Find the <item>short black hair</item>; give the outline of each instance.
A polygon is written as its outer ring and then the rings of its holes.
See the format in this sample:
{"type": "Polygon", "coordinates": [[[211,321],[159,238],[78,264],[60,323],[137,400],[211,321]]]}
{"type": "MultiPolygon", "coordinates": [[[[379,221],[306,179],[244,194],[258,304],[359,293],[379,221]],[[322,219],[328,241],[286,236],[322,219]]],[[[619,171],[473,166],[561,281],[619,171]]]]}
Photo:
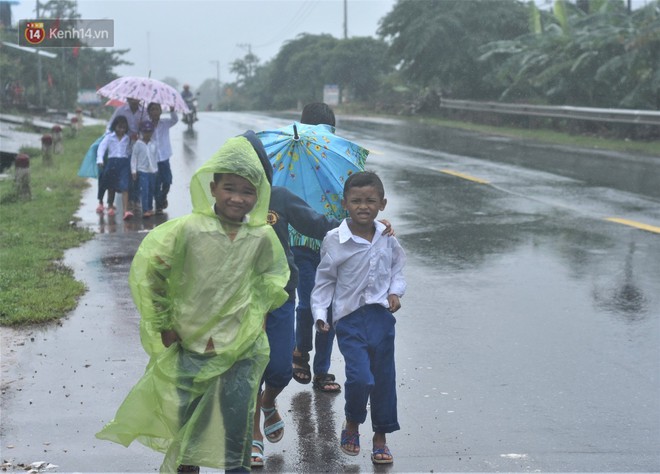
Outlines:
{"type": "Polygon", "coordinates": [[[326,124],[335,127],[335,116],[333,110],[326,104],[322,102],[313,102],[315,103],[310,103],[304,106],[301,117],[301,123],[306,124],[313,125],[326,124]]]}
{"type": "Polygon", "coordinates": [[[114,132],[117,126],[122,121],[128,130],[128,121],[126,116],[122,115],[117,115],[113,120],[111,124],[109,129],[113,132],[114,132]]]}
{"type": "Polygon", "coordinates": [[[344,185],[344,196],[345,198],[351,188],[373,186],[378,192],[381,199],[383,199],[385,194],[384,190],[384,186],[380,178],[376,173],[369,171],[364,171],[362,172],[354,173],[347,179],[344,185]]]}

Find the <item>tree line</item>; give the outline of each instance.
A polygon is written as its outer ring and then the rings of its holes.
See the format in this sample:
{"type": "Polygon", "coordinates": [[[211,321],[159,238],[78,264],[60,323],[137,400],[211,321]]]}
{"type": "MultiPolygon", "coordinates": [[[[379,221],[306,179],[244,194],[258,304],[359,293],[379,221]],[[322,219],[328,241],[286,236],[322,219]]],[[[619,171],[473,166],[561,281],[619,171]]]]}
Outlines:
{"type": "MultiPolygon", "coordinates": [[[[541,10],[532,1],[508,0],[399,0],[388,14],[380,20],[377,38],[363,37],[340,39],[324,34],[303,34],[286,42],[272,60],[262,63],[252,51],[232,62],[231,71],[238,78],[234,83],[219,85],[215,79],[209,79],[199,86],[201,108],[268,110],[294,108],[304,103],[321,100],[325,84],[339,85],[342,102],[375,112],[394,113],[438,113],[441,98],[653,110],[660,110],[660,0],[651,0],[644,7],[631,11],[628,0],[557,0],[546,10],[541,10]]],[[[40,85],[36,62],[3,46],[0,50],[0,67],[3,71],[3,82],[18,77],[23,81],[25,98],[31,103],[37,103],[39,85],[48,91],[44,96],[44,107],[69,108],[75,105],[78,89],[95,89],[117,77],[112,71],[116,66],[129,63],[122,58],[128,50],[105,51],[92,48],[52,48],[55,59],[43,59],[40,85]]],[[[43,18],[78,18],[75,0],[51,0],[41,5],[43,18]]],[[[2,30],[3,39],[16,33],[2,30]]]]}
{"type": "Polygon", "coordinates": [[[232,89],[230,101],[233,108],[274,109],[294,107],[298,104],[321,99],[324,84],[339,84],[343,100],[377,111],[401,113],[421,111],[432,112],[438,108],[440,97],[455,99],[656,110],[660,109],[660,0],[655,0],[632,12],[623,0],[558,0],[545,12],[532,3],[515,0],[399,0],[388,14],[381,19],[377,38],[338,39],[328,35],[303,34],[285,43],[275,58],[262,65],[254,55],[233,61],[232,70],[238,77],[237,83],[225,86],[232,89]]]}

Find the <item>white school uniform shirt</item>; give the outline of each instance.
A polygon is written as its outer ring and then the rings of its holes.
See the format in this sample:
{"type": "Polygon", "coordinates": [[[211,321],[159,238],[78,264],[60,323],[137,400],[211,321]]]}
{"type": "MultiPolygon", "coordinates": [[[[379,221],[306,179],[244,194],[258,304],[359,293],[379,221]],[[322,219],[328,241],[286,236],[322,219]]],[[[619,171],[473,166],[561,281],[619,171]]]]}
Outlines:
{"type": "Polygon", "coordinates": [[[108,158],[129,158],[129,149],[130,139],[128,134],[126,134],[119,140],[115,132],[105,135],[97,150],[97,164],[103,164],[103,159],[106,149],[108,153],[108,158]]]}
{"type": "Polygon", "coordinates": [[[316,281],[311,297],[312,313],[315,321],[320,320],[327,322],[327,309],[332,306],[334,324],[343,317],[366,305],[378,304],[388,308],[388,294],[404,295],[407,286],[402,272],[405,264],[405,253],[396,238],[382,235],[385,225],[375,221],[375,233],[371,242],[352,234],[346,219],[338,227],[328,232],[321,245],[321,261],[317,268],[316,281]]]}
{"type": "Polygon", "coordinates": [[[133,146],[131,157],[131,172],[134,173],[138,172],[151,173],[155,173],[159,170],[157,164],[158,156],[157,145],[154,140],[150,140],[149,143],[145,143],[142,139],[138,139],[133,146]]]}
{"type": "Polygon", "coordinates": [[[172,150],[169,133],[171,127],[173,127],[178,121],[178,116],[176,112],[172,111],[169,118],[161,118],[155,126],[155,129],[153,134],[151,140],[156,142],[158,150],[158,161],[167,161],[172,155],[172,150]]]}
{"type": "Polygon", "coordinates": [[[117,116],[122,115],[126,117],[128,124],[128,130],[130,134],[138,133],[140,122],[149,120],[149,117],[147,113],[146,108],[142,105],[140,105],[134,114],[132,111],[129,104],[124,104],[116,109],[109,121],[106,129],[106,133],[110,133],[110,127],[117,116]]]}

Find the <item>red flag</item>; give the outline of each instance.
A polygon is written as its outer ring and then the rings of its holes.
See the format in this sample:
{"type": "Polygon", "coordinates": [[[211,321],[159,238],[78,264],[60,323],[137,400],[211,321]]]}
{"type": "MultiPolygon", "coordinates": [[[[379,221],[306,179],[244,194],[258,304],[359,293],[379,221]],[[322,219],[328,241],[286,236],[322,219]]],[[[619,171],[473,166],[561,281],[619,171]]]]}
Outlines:
{"type": "Polygon", "coordinates": [[[80,47],[74,47],[72,51],[72,54],[73,58],[78,58],[80,49],[80,47]]]}

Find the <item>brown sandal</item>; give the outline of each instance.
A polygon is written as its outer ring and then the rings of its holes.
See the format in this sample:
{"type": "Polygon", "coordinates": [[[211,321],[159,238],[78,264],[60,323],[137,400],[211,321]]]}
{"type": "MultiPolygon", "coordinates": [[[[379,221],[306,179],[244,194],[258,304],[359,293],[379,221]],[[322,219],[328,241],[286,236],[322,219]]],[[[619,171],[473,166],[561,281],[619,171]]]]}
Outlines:
{"type": "Polygon", "coordinates": [[[311,375],[311,371],[309,363],[310,358],[309,353],[300,353],[300,355],[293,354],[292,363],[300,367],[293,367],[293,379],[302,384],[309,384],[312,379],[311,375]]]}
{"type": "Polygon", "coordinates": [[[341,392],[341,386],[335,382],[335,376],[332,374],[326,373],[328,374],[321,374],[315,375],[313,381],[313,385],[314,389],[324,392],[331,393],[337,393],[341,392]],[[329,385],[332,388],[328,388],[329,385]]]}

